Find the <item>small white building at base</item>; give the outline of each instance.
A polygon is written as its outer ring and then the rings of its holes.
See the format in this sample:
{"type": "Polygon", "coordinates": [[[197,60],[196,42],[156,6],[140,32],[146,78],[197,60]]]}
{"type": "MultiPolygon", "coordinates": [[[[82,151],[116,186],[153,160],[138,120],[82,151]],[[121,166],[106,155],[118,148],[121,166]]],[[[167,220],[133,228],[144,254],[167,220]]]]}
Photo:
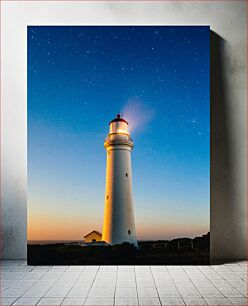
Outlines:
{"type": "Polygon", "coordinates": [[[98,231],[94,230],[92,231],[86,235],[84,237],[84,242],[87,243],[93,243],[97,242],[102,241],[102,234],[98,231]]]}

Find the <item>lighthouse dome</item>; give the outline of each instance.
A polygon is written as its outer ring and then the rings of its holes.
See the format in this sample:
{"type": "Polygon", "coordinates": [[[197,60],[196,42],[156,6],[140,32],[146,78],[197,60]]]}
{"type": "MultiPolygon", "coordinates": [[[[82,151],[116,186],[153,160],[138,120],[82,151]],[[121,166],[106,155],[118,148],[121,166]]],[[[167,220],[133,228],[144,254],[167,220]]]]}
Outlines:
{"type": "Polygon", "coordinates": [[[117,117],[114,119],[109,123],[110,129],[110,134],[114,133],[123,134],[128,134],[129,136],[128,127],[128,123],[125,119],[121,118],[120,114],[117,114],[117,117]]]}

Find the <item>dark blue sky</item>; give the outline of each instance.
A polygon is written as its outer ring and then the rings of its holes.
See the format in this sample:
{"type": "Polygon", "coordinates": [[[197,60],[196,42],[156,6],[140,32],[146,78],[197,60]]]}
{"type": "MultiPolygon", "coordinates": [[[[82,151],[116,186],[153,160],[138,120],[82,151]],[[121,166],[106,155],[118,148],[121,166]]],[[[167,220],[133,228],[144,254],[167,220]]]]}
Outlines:
{"type": "MultiPolygon", "coordinates": [[[[34,220],[43,210],[44,216],[54,209],[54,214],[60,211],[73,219],[73,215],[82,215],[79,223],[83,224],[86,217],[92,221],[88,226],[83,226],[79,236],[93,228],[101,230],[103,216],[105,177],[105,150],[103,146],[104,139],[108,132],[108,123],[120,111],[131,120],[130,124],[137,127],[131,131],[135,146],[132,154],[134,203],[138,237],[142,238],[149,237],[158,238],[201,234],[209,229],[209,105],[209,27],[193,26],[189,27],[173,26],[141,26],[70,26],[63,27],[32,26],[28,28],[28,179],[30,218],[34,220]],[[159,228],[151,228],[155,217],[158,221],[159,228]]],[[[37,234],[34,238],[41,239],[37,234]]]]}

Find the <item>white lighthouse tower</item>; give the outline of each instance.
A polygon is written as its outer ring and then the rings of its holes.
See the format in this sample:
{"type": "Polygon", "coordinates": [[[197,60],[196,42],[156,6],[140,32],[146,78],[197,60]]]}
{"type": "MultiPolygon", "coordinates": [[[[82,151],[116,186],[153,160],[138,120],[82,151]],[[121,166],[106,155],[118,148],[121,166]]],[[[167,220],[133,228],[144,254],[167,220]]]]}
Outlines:
{"type": "Polygon", "coordinates": [[[106,182],[105,204],[104,215],[104,222],[103,227],[102,240],[110,244],[119,244],[124,242],[128,242],[138,247],[136,236],[134,214],[133,208],[132,187],[131,153],[133,146],[134,146],[128,130],[128,122],[125,120],[118,114],[116,118],[109,123],[110,128],[109,133],[104,143],[107,153],[106,182]]]}

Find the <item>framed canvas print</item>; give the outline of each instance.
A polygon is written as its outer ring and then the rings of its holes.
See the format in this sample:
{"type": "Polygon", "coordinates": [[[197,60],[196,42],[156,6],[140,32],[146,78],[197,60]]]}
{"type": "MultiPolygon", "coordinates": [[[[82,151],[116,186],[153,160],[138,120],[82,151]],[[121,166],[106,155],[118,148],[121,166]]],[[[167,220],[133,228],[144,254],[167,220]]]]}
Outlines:
{"type": "Polygon", "coordinates": [[[28,26],[28,191],[28,264],[35,265],[142,265],[209,264],[210,232],[210,75],[209,57],[210,31],[208,26],[28,26]]]}

